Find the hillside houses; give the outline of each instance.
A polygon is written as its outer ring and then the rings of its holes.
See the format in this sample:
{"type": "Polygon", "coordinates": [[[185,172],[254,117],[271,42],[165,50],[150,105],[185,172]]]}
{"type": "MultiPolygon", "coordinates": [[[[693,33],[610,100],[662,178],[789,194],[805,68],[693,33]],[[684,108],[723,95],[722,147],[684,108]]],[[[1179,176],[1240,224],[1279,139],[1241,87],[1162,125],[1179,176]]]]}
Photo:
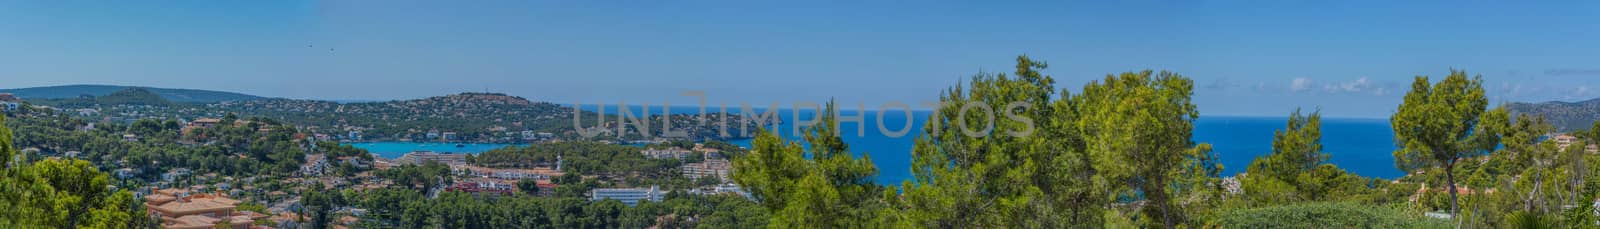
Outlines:
{"type": "Polygon", "coordinates": [[[646,149],[641,151],[641,154],[648,158],[657,159],[684,159],[691,155],[694,152],[689,150],[676,147],[672,147],[665,149],[646,149]]]}
{"type": "Polygon", "coordinates": [[[681,166],[680,167],[684,175],[693,179],[699,179],[705,177],[715,177],[723,181],[729,181],[731,174],[731,163],[725,159],[710,159],[695,163],[688,163],[681,166]]]}
{"type": "MultiPolygon", "coordinates": [[[[1579,138],[1575,136],[1567,134],[1559,134],[1549,138],[1556,143],[1558,148],[1564,151],[1573,144],[1580,142],[1579,138]]],[[[1586,144],[1584,151],[1591,154],[1600,153],[1600,145],[1594,144],[1586,144]]]]}

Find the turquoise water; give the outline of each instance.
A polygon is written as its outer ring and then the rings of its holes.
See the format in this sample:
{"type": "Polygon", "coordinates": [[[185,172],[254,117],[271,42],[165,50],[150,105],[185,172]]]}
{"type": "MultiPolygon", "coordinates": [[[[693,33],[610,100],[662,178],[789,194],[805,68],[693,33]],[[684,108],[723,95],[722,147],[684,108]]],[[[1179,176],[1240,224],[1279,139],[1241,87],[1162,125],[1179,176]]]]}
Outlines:
{"type": "MultiPolygon", "coordinates": [[[[1405,174],[1394,166],[1392,152],[1396,149],[1388,120],[1381,119],[1324,118],[1322,127],[1324,151],[1330,155],[1329,161],[1350,172],[1369,177],[1397,178],[1405,174]]],[[[1197,120],[1194,139],[1198,142],[1210,143],[1224,167],[1223,176],[1231,176],[1243,171],[1255,157],[1270,153],[1273,132],[1285,127],[1286,117],[1229,117],[1203,116],[1197,120]]],[[[910,153],[917,130],[913,129],[910,134],[902,137],[890,137],[877,130],[877,111],[866,111],[866,134],[862,136],[854,135],[859,123],[846,122],[841,125],[842,136],[852,152],[870,157],[880,171],[877,181],[881,184],[897,184],[910,178],[910,153]]],[[[816,115],[810,109],[804,109],[797,114],[792,109],[780,109],[779,115],[786,123],[779,125],[780,134],[791,140],[800,140],[792,131],[793,117],[797,115],[809,120],[816,115]]],[[[885,127],[894,130],[903,129],[906,118],[903,111],[888,111],[884,119],[885,127]]],[[[932,111],[913,111],[912,126],[920,128],[932,111]]],[[[699,107],[673,106],[668,112],[680,114],[698,114],[699,107]]],[[[583,110],[597,110],[594,104],[578,105],[583,110]]],[[[749,147],[749,140],[736,140],[732,143],[749,147]]],[[[614,113],[618,109],[613,105],[606,105],[606,113],[614,113]]],[[[651,109],[652,114],[659,114],[663,110],[658,106],[651,109]]],[[[842,115],[853,116],[859,113],[845,110],[842,115]]],[[[642,109],[633,105],[634,113],[642,109]]]]}
{"type": "Polygon", "coordinates": [[[428,143],[406,142],[366,142],[364,143],[352,143],[348,144],[355,147],[364,149],[383,158],[397,158],[407,153],[418,151],[449,152],[450,153],[469,153],[474,154],[513,145],[511,144],[480,144],[468,143],[462,144],[462,147],[456,147],[457,144],[451,143],[428,143]]]}

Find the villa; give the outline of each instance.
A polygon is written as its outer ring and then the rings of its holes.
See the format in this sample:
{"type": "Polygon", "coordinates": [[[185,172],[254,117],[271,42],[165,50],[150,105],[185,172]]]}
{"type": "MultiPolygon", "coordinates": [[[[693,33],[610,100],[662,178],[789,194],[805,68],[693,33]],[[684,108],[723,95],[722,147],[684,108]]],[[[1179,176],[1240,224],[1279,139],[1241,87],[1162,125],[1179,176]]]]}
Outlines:
{"type": "Polygon", "coordinates": [[[153,193],[145,197],[146,202],[147,214],[152,217],[160,219],[162,228],[212,228],[219,223],[226,222],[231,228],[240,229],[252,228],[251,224],[258,219],[266,218],[267,216],[259,213],[244,211],[235,211],[236,206],[240,201],[229,198],[221,194],[193,193],[189,190],[179,189],[164,189],[153,191],[153,193]]]}

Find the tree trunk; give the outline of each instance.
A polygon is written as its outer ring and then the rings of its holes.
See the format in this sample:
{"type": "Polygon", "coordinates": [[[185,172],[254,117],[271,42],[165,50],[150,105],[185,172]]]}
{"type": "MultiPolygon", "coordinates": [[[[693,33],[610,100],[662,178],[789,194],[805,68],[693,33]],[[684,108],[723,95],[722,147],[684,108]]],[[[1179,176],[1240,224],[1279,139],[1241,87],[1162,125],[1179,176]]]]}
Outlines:
{"type": "Polygon", "coordinates": [[[1457,228],[1461,228],[1461,220],[1458,213],[1458,202],[1457,189],[1454,180],[1453,176],[1453,172],[1454,162],[1446,164],[1446,174],[1448,190],[1451,198],[1451,209],[1450,213],[1452,218],[1455,218],[1458,223],[1457,228]]]}

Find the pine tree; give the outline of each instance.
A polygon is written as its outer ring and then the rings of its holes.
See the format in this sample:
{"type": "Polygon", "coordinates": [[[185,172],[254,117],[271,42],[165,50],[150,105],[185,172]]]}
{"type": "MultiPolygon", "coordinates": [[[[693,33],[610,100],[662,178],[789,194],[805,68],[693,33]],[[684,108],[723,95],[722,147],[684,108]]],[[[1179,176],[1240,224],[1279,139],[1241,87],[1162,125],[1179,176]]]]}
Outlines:
{"type": "Polygon", "coordinates": [[[1417,76],[1410,90],[1391,119],[1396,138],[1403,148],[1394,152],[1397,167],[1408,172],[1428,168],[1441,168],[1445,174],[1447,188],[1450,195],[1451,212],[1453,216],[1459,213],[1457,190],[1454,173],[1460,159],[1487,154],[1495,149],[1501,139],[1498,133],[1509,118],[1503,107],[1489,111],[1481,76],[1469,78],[1466,72],[1452,70],[1450,75],[1436,84],[1430,85],[1428,76],[1417,76]]]}
{"type": "Polygon", "coordinates": [[[808,147],[801,147],[798,143],[786,141],[769,131],[762,129],[752,143],[753,149],[749,154],[733,159],[734,181],[744,187],[772,213],[773,219],[769,222],[768,227],[797,227],[850,228],[873,227],[879,220],[878,216],[886,205],[882,198],[883,188],[873,183],[871,179],[877,174],[877,170],[868,157],[855,158],[838,134],[837,109],[830,101],[818,115],[820,120],[814,125],[807,127],[803,137],[808,147]]]}

